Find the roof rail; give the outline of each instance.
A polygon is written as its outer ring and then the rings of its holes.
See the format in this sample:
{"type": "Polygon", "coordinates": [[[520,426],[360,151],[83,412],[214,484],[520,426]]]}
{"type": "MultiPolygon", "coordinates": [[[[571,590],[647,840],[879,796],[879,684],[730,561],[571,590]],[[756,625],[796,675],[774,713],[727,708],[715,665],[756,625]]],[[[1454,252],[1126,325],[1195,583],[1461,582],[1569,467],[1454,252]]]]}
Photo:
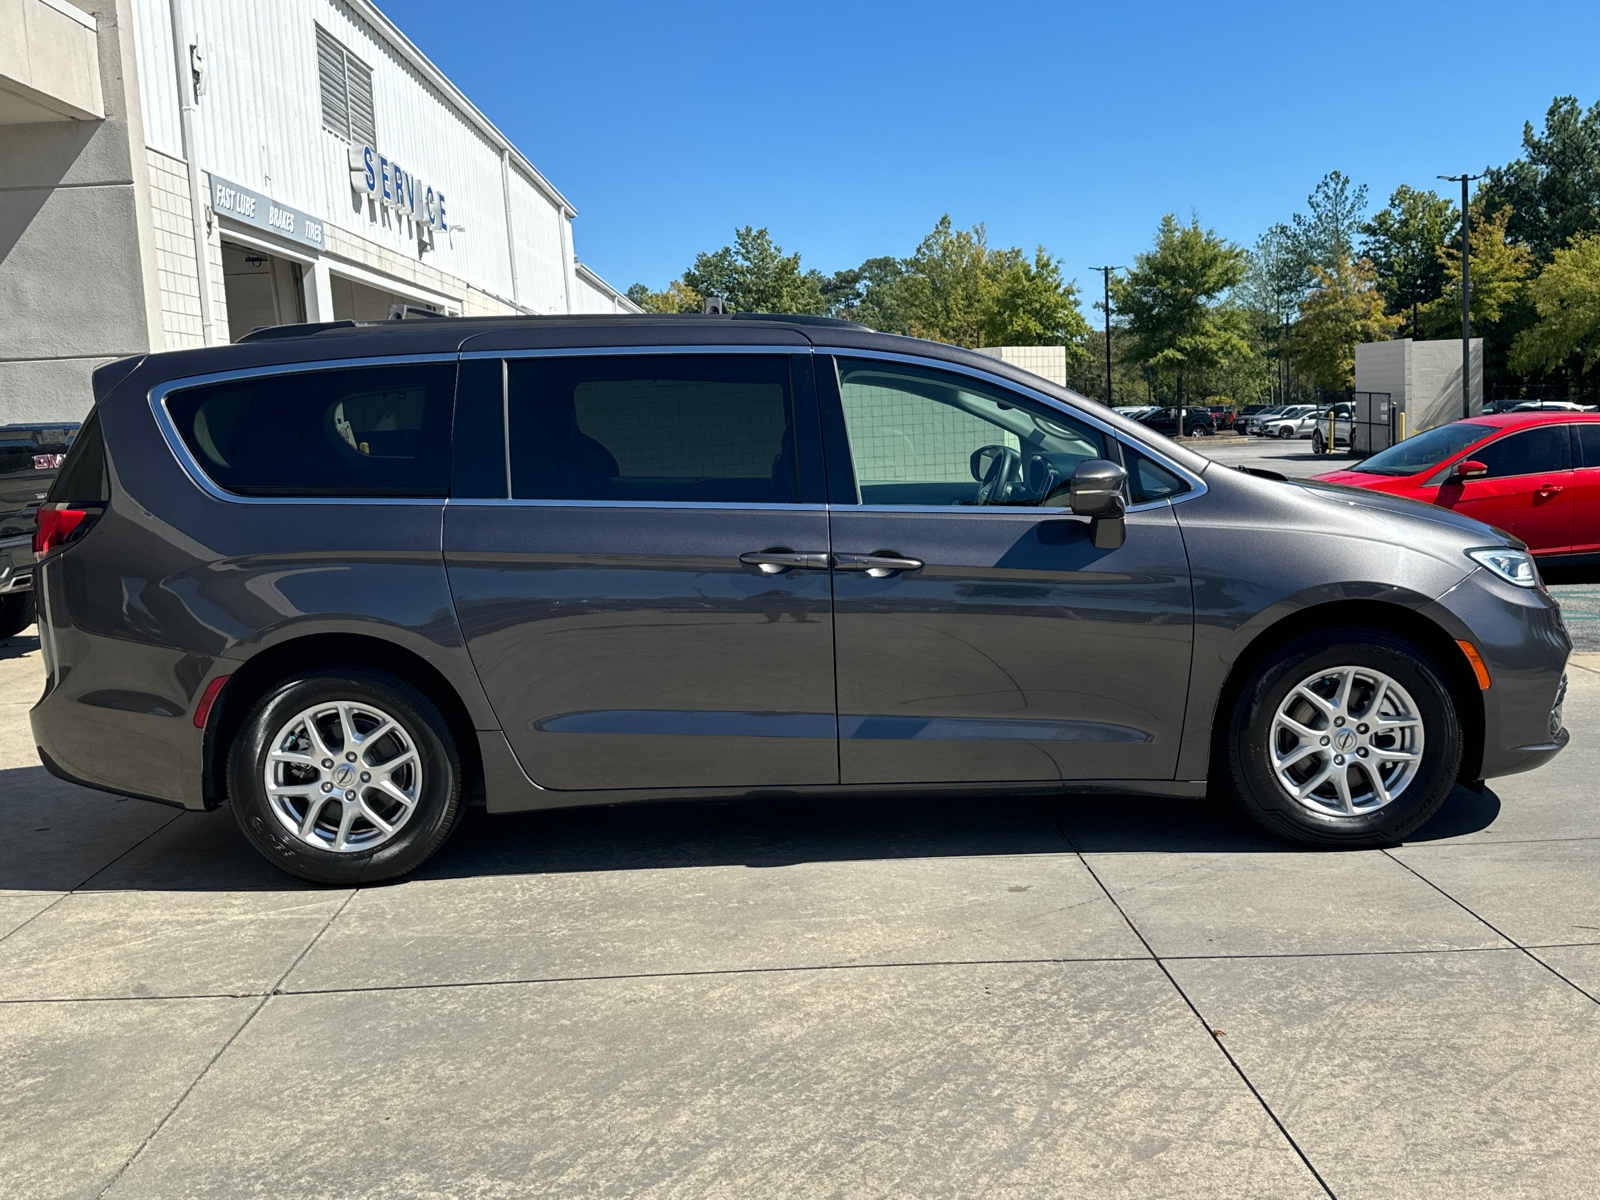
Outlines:
{"type": "Polygon", "coordinates": [[[316,322],[257,327],[239,339],[240,344],[309,336],[332,329],[355,328],[358,323],[352,319],[327,322],[316,322]]]}

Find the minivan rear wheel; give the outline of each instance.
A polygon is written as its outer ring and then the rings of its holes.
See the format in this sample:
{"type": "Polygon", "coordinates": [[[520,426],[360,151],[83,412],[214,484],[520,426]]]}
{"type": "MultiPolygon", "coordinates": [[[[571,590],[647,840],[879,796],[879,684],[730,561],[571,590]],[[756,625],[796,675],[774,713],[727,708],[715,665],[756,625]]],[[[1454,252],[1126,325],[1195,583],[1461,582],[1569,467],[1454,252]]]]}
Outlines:
{"type": "Polygon", "coordinates": [[[310,882],[349,886],[394,877],[414,869],[439,849],[460,817],[461,760],[448,726],[434,705],[412,685],[384,673],[353,667],[306,673],[280,683],[259,700],[247,716],[230,749],[228,767],[230,804],[247,838],[274,866],[310,882]]]}
{"type": "Polygon", "coordinates": [[[1446,683],[1428,657],[1410,643],[1373,629],[1334,629],[1298,639],[1273,654],[1249,677],[1232,710],[1224,770],[1228,789],[1251,817],[1275,835],[1303,845],[1362,848],[1392,845],[1413,832],[1437,812],[1457,779],[1462,753],[1461,724],[1446,683]]]}

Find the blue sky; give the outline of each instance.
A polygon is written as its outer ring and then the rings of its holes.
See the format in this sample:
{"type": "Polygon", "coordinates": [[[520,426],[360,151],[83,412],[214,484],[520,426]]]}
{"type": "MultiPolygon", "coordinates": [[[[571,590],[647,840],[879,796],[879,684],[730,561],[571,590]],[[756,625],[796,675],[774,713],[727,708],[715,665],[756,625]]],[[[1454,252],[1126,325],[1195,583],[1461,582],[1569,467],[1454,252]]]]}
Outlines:
{"type": "Polygon", "coordinates": [[[661,288],[701,251],[729,243],[736,225],[763,225],[807,266],[830,272],[878,254],[906,255],[945,211],[959,226],[985,222],[992,245],[1046,246],[1089,289],[1091,264],[1126,264],[1149,243],[1161,214],[1175,210],[1248,245],[1271,222],[1287,219],[1326,170],[1343,169],[1381,202],[1398,183],[1437,187],[1433,177],[1516,158],[1524,120],[1540,121],[1553,95],[1574,93],[1586,107],[1600,98],[1600,3],[1267,4],[1111,3],[1058,5],[917,3],[677,4],[379,1],[384,10],[577,206],[577,255],[619,288],[640,280],[661,288]]]}

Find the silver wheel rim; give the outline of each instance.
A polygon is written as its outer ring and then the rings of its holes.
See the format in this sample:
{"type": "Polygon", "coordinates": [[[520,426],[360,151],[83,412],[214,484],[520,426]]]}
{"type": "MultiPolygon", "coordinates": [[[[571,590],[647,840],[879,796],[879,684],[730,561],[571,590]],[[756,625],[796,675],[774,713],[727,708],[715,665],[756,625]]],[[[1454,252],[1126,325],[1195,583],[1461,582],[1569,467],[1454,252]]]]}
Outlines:
{"type": "Polygon", "coordinates": [[[1297,802],[1321,815],[1352,816],[1375,811],[1393,802],[1414,782],[1423,760],[1424,730],[1418,708],[1410,694],[1393,679],[1368,667],[1340,666],[1317,672],[1292,688],[1274,715],[1268,749],[1271,769],[1280,786],[1297,802]]]}
{"type": "Polygon", "coordinates": [[[421,795],[423,776],[415,739],[398,720],[377,707],[359,701],[330,701],[307,708],[284,724],[271,742],[263,777],[270,809],[285,830],[302,843],[336,853],[367,852],[390,841],[410,819],[421,795]]]}

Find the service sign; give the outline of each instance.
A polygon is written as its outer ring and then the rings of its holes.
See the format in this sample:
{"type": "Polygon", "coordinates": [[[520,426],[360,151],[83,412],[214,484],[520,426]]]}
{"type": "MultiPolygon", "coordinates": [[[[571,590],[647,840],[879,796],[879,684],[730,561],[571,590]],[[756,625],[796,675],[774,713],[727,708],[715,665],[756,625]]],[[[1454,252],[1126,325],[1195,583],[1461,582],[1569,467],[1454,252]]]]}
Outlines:
{"type": "Polygon", "coordinates": [[[447,233],[451,228],[447,216],[445,195],[442,191],[421,181],[398,162],[379,153],[369,145],[349,148],[350,183],[353,192],[376,201],[380,207],[390,210],[434,231],[447,233]]]}
{"type": "Polygon", "coordinates": [[[320,251],[325,248],[323,222],[299,211],[280,204],[261,194],[211,174],[212,208],[217,214],[313,247],[320,251]]]}

